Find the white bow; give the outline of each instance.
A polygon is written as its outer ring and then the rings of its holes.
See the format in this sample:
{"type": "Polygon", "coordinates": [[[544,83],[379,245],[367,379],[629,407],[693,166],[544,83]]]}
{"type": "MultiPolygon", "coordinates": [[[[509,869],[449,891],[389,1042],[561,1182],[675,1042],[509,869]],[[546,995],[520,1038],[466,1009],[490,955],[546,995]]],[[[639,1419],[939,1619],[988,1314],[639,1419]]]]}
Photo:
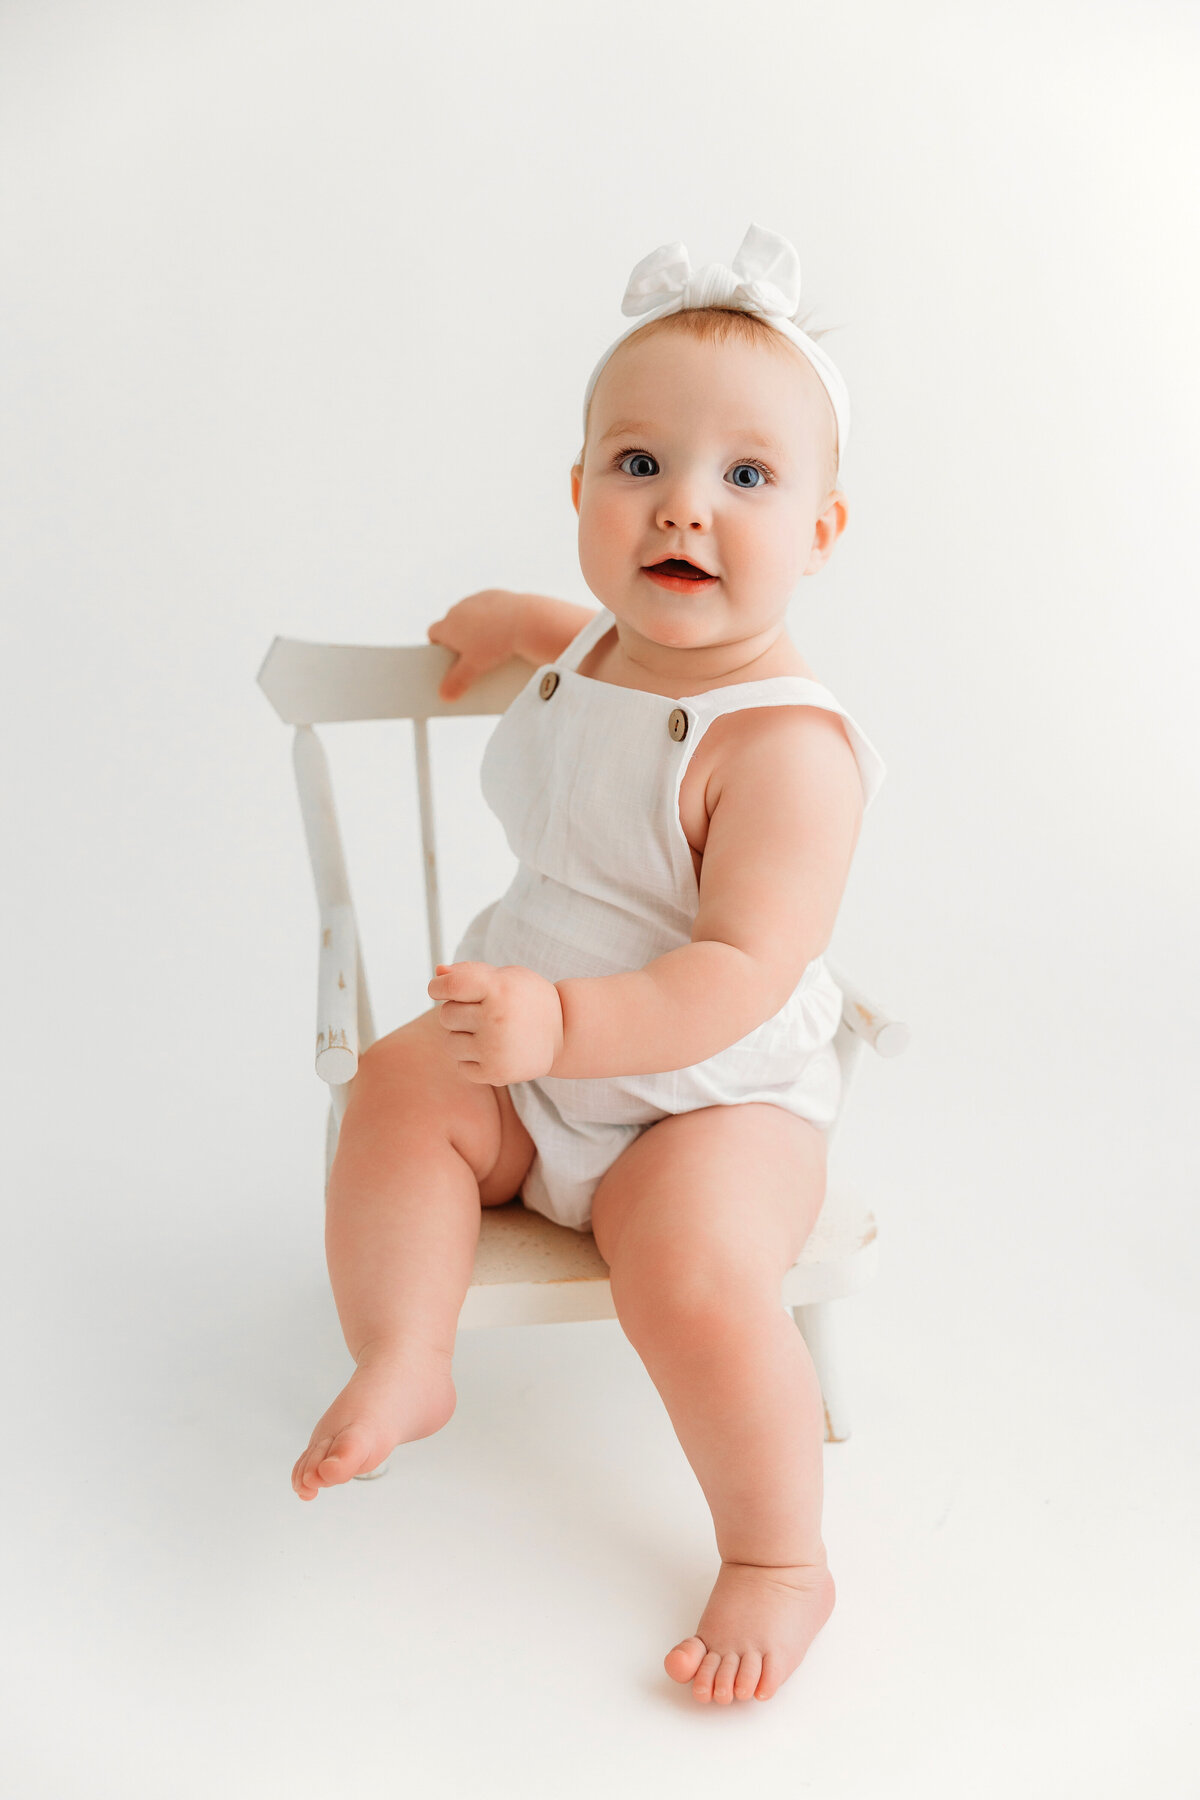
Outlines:
{"type": "Polygon", "coordinates": [[[713,262],[693,273],[686,247],[680,242],[663,245],[644,257],[631,272],[621,309],[626,316],[636,316],[661,307],[680,310],[704,306],[728,306],[792,320],[799,308],[801,270],[797,250],[784,238],[752,222],[734,258],[732,269],[713,262]]]}

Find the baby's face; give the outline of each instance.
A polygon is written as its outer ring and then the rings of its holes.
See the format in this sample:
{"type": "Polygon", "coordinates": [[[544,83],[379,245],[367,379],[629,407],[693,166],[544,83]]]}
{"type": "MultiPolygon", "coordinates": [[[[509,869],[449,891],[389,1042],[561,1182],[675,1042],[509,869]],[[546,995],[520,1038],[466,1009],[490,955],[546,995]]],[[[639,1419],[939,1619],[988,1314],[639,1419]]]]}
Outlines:
{"type": "Polygon", "coordinates": [[[606,364],[593,394],[584,459],[572,472],[572,497],[578,513],[580,566],[591,592],[620,620],[655,643],[680,649],[741,642],[780,625],[799,579],[823,566],[846,519],[844,495],[826,488],[834,415],[824,387],[798,350],[732,339],[715,345],[682,334],[664,333],[623,345],[606,364]],[[687,559],[705,579],[679,579],[653,571],[668,558],[687,559]]]}

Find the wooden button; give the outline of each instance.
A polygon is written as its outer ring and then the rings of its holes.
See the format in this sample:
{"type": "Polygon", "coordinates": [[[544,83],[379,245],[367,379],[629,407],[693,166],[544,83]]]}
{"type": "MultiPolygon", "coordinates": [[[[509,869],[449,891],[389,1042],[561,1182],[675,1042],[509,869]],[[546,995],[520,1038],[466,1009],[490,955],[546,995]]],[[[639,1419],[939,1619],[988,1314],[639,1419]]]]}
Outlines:
{"type": "Polygon", "coordinates": [[[549,699],[555,691],[559,683],[559,674],[554,671],[549,671],[543,676],[539,688],[540,697],[544,700],[549,699]]]}
{"type": "Polygon", "coordinates": [[[688,728],[688,716],[682,708],[675,708],[669,716],[668,726],[671,737],[677,741],[681,741],[686,735],[688,728]]]}

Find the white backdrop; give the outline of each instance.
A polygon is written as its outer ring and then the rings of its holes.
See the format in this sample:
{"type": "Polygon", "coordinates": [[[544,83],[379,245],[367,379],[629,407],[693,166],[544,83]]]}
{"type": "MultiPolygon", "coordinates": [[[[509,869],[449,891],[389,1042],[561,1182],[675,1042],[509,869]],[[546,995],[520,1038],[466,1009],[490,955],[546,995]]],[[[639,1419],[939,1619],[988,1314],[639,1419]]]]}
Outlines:
{"type": "MultiPolygon", "coordinates": [[[[2,476],[9,939],[6,1016],[12,1356],[40,1373],[12,1402],[33,1528],[49,1466],[67,1471],[59,1522],[86,1543],[73,1579],[30,1581],[31,1719],[52,1719],[55,1667],[76,1696],[102,1692],[79,1596],[121,1586],[82,1522],[98,1457],[107,1483],[137,1481],[148,1363],[174,1345],[163,1399],[217,1367],[178,1467],[219,1495],[222,1439],[209,1414],[265,1383],[276,1412],[297,1353],[312,1380],[255,1478],[281,1487],[342,1365],[320,1248],[321,1092],[312,1072],[316,923],[285,732],[254,683],[271,636],[413,644],[454,599],[491,584],[590,599],[578,570],[568,485],[586,373],[615,333],[628,269],[653,246],[679,236],[697,261],[729,261],[751,218],[789,236],[854,403],[848,527],[830,567],[796,595],[792,637],[886,757],[890,774],[865,828],[832,954],[914,1028],[908,1058],[869,1066],[839,1155],[876,1198],[887,1277],[857,1301],[865,1414],[910,1472],[989,1396],[987,1445],[1071,1491],[1056,1540],[1036,1539],[1047,1568],[1122,1543],[1132,1621],[1154,1546],[1174,1543],[1157,1512],[1195,1471],[1181,1373],[1195,1353],[1198,816],[1196,558],[1197,12],[1184,4],[794,4],[388,5],[349,0],[6,5],[0,20],[2,476]],[[1131,1483],[1120,1517],[1094,1512],[1115,1458],[1131,1483]],[[1116,1395],[1125,1409],[1115,1445],[1100,1443],[1116,1395]]],[[[328,732],[381,1029],[428,1005],[407,741],[401,727],[328,732]]],[[[472,785],[488,724],[435,726],[448,938],[509,881],[508,850],[472,785]]],[[[87,1792],[86,1734],[118,1730],[99,1698],[51,1748],[18,1731],[31,1794],[87,1792]]],[[[1100,1711],[1110,1731],[1124,1684],[1179,1660],[1168,1618],[1194,1573],[1163,1547],[1137,1655],[1100,1711]]],[[[1152,1742],[1169,1762],[1177,1720],[1159,1689],[1090,1773],[1093,1794],[1125,1794],[1152,1742]]],[[[915,1740],[882,1789],[816,1754],[821,1794],[935,1792],[928,1739],[915,1740]]],[[[673,1710],[671,1761],[701,1794],[712,1735],[673,1710]]],[[[980,1517],[961,1580],[1001,1579],[980,1517]]],[[[1027,1626],[1067,1664],[1090,1634],[1057,1636],[1032,1602],[1027,1626]]],[[[928,1680],[946,1682],[957,1626],[948,1594],[928,1680]]],[[[1003,1704],[1004,1729],[1043,1734],[1030,1694],[1003,1704]]],[[[522,1792],[554,1791],[558,1747],[526,1766],[522,1792]]],[[[493,1355],[535,1357],[560,1339],[495,1335],[493,1355]]],[[[120,1733],[106,1740],[114,1792],[133,1793],[120,1733]]],[[[156,1707],[165,1759],[190,1731],[156,1707]]],[[[239,1466],[260,1444],[244,1421],[226,1443],[239,1466]]],[[[850,1672],[863,1641],[843,1626],[850,1672]]]]}

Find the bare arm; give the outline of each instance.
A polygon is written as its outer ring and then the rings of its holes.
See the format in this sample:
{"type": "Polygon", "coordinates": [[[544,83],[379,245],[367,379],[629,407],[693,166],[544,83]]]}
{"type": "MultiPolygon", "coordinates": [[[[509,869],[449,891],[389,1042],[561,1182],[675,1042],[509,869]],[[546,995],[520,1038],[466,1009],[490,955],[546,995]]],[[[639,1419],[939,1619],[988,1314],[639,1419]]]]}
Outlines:
{"type": "Polygon", "coordinates": [[[554,660],[595,614],[595,610],[550,597],[493,589],[473,594],[456,603],[426,631],[430,641],[454,652],[457,660],[447,670],[437,690],[443,700],[458,699],[482,676],[515,656],[535,667],[554,660]]]}
{"type": "Polygon", "coordinates": [[[582,1078],[662,1072],[691,1066],[738,1041],[781,1009],[808,965],[829,943],[859,833],[864,801],[856,759],[837,716],[811,706],[761,710],[733,742],[710,782],[706,802],[711,816],[701,867],[700,902],[690,942],[636,970],[605,977],[568,979],[555,983],[562,1008],[564,1043],[549,1072],[554,1077],[582,1078]]]}
{"type": "Polygon", "coordinates": [[[561,1078],[589,1078],[662,1072],[692,1066],[740,1039],[779,1009],[766,1003],[764,971],[754,960],[729,943],[709,941],[678,947],[639,970],[603,977],[566,979],[555,984],[562,1006],[563,1046],[548,1073],[561,1078]]]}
{"type": "Polygon", "coordinates": [[[514,654],[535,667],[554,661],[596,614],[596,610],[555,598],[529,594],[515,596],[518,603],[514,636],[514,654]]]}

